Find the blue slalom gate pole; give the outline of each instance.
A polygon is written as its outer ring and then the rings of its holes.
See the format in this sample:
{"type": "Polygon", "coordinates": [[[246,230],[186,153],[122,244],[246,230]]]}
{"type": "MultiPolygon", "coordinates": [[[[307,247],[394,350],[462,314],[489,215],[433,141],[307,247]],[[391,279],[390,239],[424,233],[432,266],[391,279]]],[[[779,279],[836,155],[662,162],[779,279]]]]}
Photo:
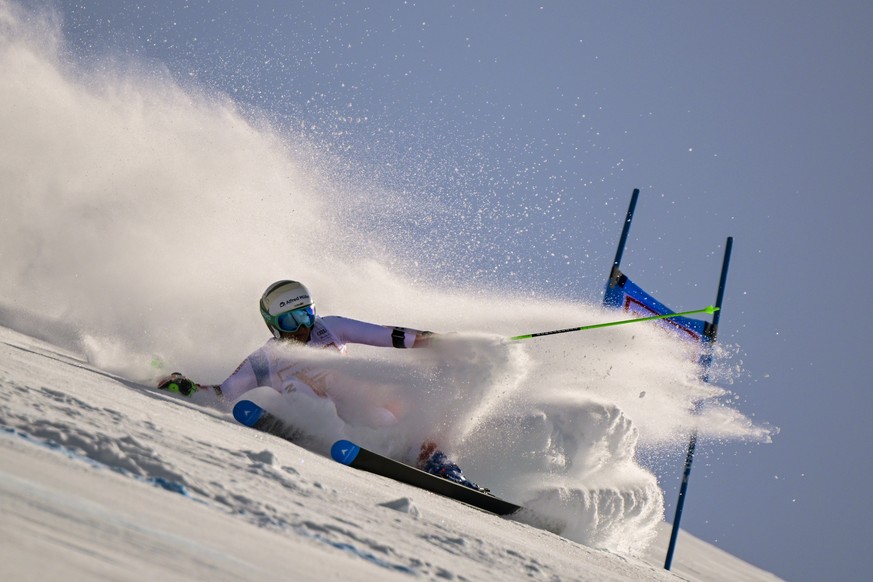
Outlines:
{"type": "MultiPolygon", "coordinates": [[[[683,511],[687,493],[689,479],[698,437],[697,431],[695,429],[691,435],[687,451],[682,480],[669,544],[664,567],[667,571],[671,569],[683,511]]],[[[720,317],[733,241],[733,237],[728,237],[726,244],[716,303],[717,309],[714,314],[712,323],[706,331],[708,353],[704,355],[704,371],[703,380],[709,382],[709,370],[711,363],[711,349],[717,338],[718,324],[720,317]]]]}
{"type": "Polygon", "coordinates": [[[616,276],[616,272],[619,268],[625,247],[634,213],[636,204],[640,193],[640,189],[634,189],[632,193],[632,197],[630,202],[616,254],[610,275],[610,280],[616,276]]]}

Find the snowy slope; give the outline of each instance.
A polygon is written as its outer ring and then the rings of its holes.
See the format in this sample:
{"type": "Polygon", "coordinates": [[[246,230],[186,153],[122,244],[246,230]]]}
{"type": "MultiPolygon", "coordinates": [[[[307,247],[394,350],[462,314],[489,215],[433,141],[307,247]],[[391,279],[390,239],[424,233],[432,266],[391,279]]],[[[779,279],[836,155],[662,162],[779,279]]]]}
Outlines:
{"type": "Polygon", "coordinates": [[[448,579],[487,580],[533,579],[568,580],[777,580],[773,576],[686,535],[682,535],[673,574],[662,570],[664,530],[645,559],[595,549],[526,524],[496,517],[410,487],[346,468],[287,442],[237,425],[227,414],[176,400],[97,369],[75,354],[6,328],[0,328],[0,512],[0,579],[227,580],[263,580],[266,574],[297,580],[448,579]]]}

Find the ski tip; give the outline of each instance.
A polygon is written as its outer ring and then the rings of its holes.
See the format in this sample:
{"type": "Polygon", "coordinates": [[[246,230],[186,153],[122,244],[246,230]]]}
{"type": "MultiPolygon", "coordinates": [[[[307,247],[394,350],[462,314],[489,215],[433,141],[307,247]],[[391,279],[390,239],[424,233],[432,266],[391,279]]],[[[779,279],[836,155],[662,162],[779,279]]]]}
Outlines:
{"type": "Polygon", "coordinates": [[[331,448],[331,455],[334,460],[343,464],[348,465],[352,463],[355,459],[360,450],[359,446],[347,440],[340,440],[335,442],[331,448]]]}
{"type": "Polygon", "coordinates": [[[243,400],[236,403],[233,408],[233,417],[239,422],[250,427],[254,425],[261,417],[264,412],[262,408],[253,402],[247,400],[243,400]]]}

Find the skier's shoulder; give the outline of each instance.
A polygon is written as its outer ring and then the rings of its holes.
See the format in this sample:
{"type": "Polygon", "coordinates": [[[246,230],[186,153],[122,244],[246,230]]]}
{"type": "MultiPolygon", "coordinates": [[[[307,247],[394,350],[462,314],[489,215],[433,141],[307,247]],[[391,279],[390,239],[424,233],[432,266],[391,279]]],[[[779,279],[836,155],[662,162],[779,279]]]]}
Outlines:
{"type": "Polygon", "coordinates": [[[277,338],[271,337],[263,344],[259,347],[252,351],[248,358],[250,358],[255,355],[261,353],[276,349],[281,343],[277,338]]]}
{"type": "Polygon", "coordinates": [[[359,320],[344,316],[329,315],[329,316],[320,317],[314,329],[314,334],[318,335],[320,327],[343,342],[362,343],[360,339],[385,333],[386,327],[380,325],[359,320]],[[320,321],[321,326],[317,325],[320,321]]]}
{"type": "Polygon", "coordinates": [[[317,319],[326,327],[330,329],[345,328],[357,328],[374,326],[377,324],[370,323],[344,316],[332,315],[325,316],[321,316],[317,319]]]}
{"type": "Polygon", "coordinates": [[[247,363],[255,367],[260,366],[264,366],[264,362],[275,358],[277,353],[283,352],[284,347],[283,342],[276,338],[271,337],[263,344],[251,352],[242,363],[241,367],[247,363]]]}

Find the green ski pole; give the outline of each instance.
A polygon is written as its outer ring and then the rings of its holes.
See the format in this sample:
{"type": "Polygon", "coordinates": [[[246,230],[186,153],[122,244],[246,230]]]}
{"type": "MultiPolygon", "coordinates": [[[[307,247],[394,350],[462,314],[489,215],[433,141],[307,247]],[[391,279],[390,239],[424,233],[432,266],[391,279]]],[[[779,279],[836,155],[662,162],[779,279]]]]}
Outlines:
{"type": "Polygon", "coordinates": [[[706,308],[683,312],[623,320],[585,326],[557,330],[528,334],[511,337],[510,340],[520,340],[538,337],[593,329],[624,324],[633,323],[684,316],[700,313],[714,314],[719,308],[711,305],[706,308]]]}

